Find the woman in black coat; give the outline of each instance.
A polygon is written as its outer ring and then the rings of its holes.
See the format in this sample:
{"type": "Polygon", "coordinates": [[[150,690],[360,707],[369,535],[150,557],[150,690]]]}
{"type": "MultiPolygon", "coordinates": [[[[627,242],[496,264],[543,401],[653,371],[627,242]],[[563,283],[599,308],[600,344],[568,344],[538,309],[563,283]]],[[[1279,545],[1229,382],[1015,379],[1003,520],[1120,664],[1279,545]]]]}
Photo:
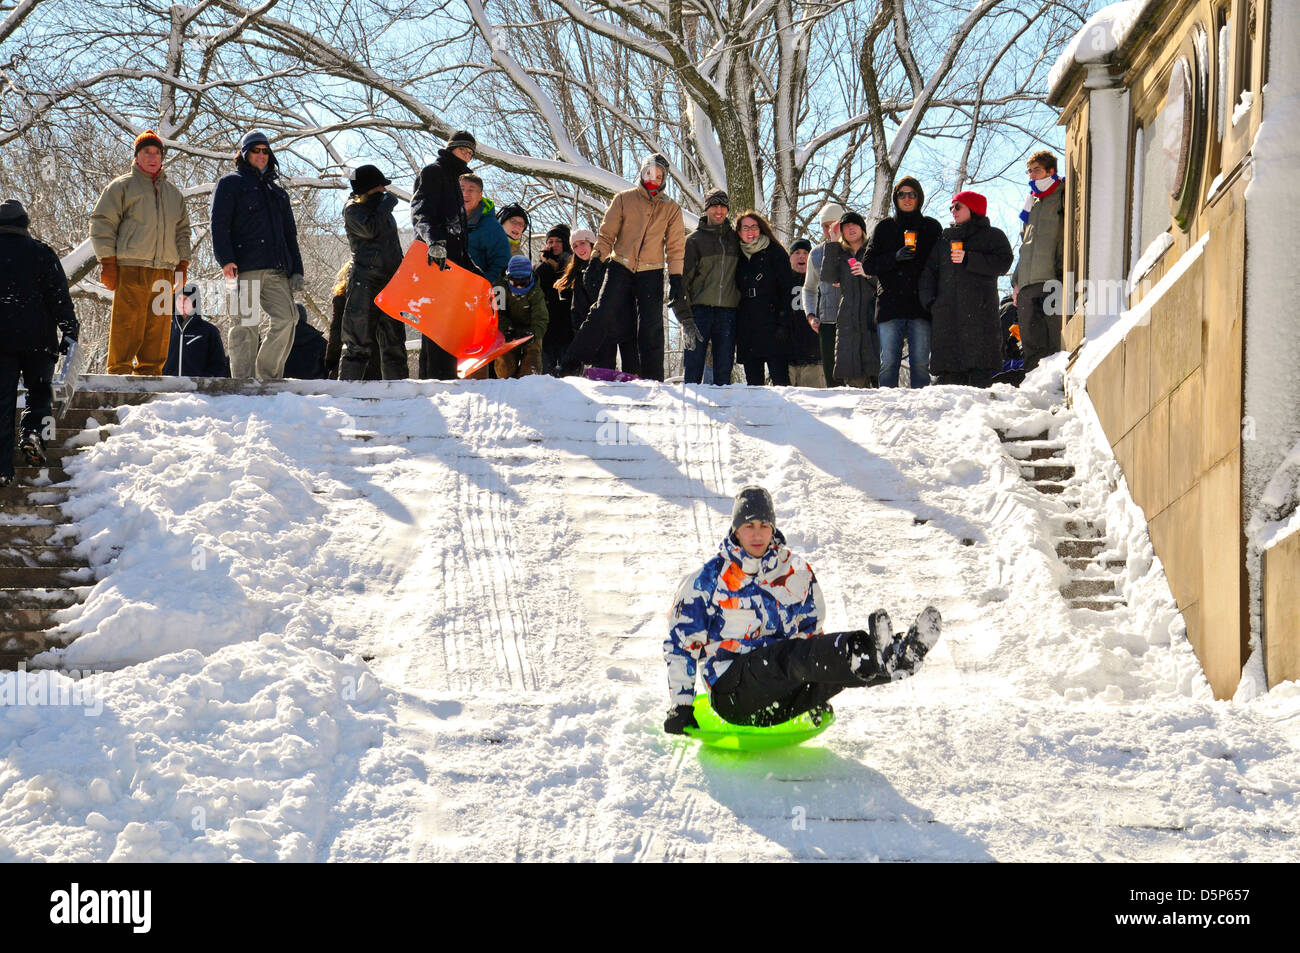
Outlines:
{"type": "Polygon", "coordinates": [[[880,346],[876,319],[877,279],[866,270],[864,261],[867,245],[864,218],[856,212],[846,211],[840,221],[841,235],[840,244],[827,246],[822,265],[822,278],[840,288],[840,299],[836,323],[834,377],[850,387],[876,388],[880,369],[880,346]]]}
{"type": "Polygon", "coordinates": [[[1014,259],[1007,236],[991,224],[986,216],[987,202],[981,194],[968,191],[955,195],[951,208],[955,225],[945,229],[929,256],[920,283],[921,302],[930,310],[932,319],[931,370],[938,383],[988,387],[1003,365],[1003,348],[997,279],[1011,269],[1014,259]]]}
{"type": "Polygon", "coordinates": [[[788,253],[776,238],[769,223],[757,212],[751,209],[741,214],[736,223],[742,254],[736,270],[736,282],[741,294],[736,317],[737,358],[744,368],[747,385],[764,385],[766,366],[773,385],[789,386],[787,357],[792,305],[791,287],[793,280],[788,253]]]}

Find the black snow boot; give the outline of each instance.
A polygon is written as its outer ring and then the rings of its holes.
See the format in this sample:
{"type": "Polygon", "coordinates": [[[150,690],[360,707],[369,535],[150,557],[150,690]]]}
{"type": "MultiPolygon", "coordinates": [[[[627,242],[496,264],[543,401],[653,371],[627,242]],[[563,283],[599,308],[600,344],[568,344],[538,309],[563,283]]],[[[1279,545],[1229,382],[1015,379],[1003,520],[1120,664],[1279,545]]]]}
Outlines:
{"type": "Polygon", "coordinates": [[[37,467],[44,466],[48,463],[44,448],[44,442],[36,431],[25,431],[22,435],[19,448],[30,466],[37,467]]]}
{"type": "Polygon", "coordinates": [[[904,637],[893,641],[880,652],[882,670],[895,680],[908,677],[914,673],[940,638],[942,621],[939,611],[930,605],[920,613],[904,637]]]}

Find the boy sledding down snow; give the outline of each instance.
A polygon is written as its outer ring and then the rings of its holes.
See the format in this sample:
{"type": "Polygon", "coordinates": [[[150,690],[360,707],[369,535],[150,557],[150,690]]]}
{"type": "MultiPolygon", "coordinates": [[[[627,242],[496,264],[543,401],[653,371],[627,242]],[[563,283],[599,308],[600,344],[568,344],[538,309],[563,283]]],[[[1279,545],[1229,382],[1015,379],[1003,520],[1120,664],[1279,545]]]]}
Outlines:
{"type": "Polygon", "coordinates": [[[674,735],[696,725],[693,710],[696,672],[700,662],[714,712],[731,724],[774,725],[809,711],[816,720],[830,708],[828,700],[847,687],[881,685],[914,673],[940,636],[941,614],[931,606],[922,611],[906,635],[894,638],[888,614],[880,609],[869,616],[869,631],[822,633],[825,605],[814,572],[807,562],[789,550],[776,526],[773,502],[766,489],[748,485],[736,497],[730,529],[718,555],[681,583],[670,616],[670,631],[664,645],[672,707],[663,728],[674,735]]]}

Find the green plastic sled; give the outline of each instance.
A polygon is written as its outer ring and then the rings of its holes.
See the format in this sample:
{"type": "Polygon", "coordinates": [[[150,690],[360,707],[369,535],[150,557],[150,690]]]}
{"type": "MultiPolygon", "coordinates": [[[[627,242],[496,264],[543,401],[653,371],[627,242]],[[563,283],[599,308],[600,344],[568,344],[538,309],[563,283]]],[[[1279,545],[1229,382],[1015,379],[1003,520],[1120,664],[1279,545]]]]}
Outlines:
{"type": "Polygon", "coordinates": [[[800,744],[824,732],[836,720],[833,712],[823,715],[820,724],[815,724],[806,712],[788,721],[765,727],[738,725],[727,722],[713,711],[708,695],[698,695],[694,702],[694,714],[700,728],[685,728],[686,734],[707,746],[723,750],[740,751],[766,750],[800,744]]]}

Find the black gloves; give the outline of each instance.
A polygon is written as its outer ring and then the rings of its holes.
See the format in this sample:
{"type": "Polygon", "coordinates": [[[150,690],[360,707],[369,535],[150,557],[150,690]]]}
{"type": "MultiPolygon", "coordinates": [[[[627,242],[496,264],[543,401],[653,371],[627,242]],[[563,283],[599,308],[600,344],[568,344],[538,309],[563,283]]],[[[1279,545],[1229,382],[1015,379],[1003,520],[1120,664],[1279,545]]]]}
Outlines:
{"type": "Polygon", "coordinates": [[[430,244],[428,248],[428,263],[431,267],[435,265],[441,270],[447,270],[449,266],[447,264],[447,252],[446,243],[442,241],[437,241],[430,244]]]}
{"type": "Polygon", "coordinates": [[[677,301],[682,300],[683,296],[682,275],[669,274],[669,297],[670,301],[677,301]]]}
{"type": "Polygon", "coordinates": [[[896,252],[894,257],[896,262],[904,262],[913,260],[916,256],[916,251],[915,247],[910,247],[905,245],[896,252]]]}
{"type": "Polygon", "coordinates": [[[597,299],[604,277],[606,269],[606,263],[597,258],[593,257],[586,267],[583,278],[584,286],[588,296],[593,302],[597,299]]]}
{"type": "Polygon", "coordinates": [[[687,727],[699,729],[699,726],[694,715],[694,708],[690,705],[680,705],[670,710],[664,724],[665,733],[681,735],[685,733],[687,727]]]}
{"type": "Polygon", "coordinates": [[[71,349],[76,343],[76,339],[64,334],[61,338],[58,349],[60,354],[68,354],[71,349]]]}

